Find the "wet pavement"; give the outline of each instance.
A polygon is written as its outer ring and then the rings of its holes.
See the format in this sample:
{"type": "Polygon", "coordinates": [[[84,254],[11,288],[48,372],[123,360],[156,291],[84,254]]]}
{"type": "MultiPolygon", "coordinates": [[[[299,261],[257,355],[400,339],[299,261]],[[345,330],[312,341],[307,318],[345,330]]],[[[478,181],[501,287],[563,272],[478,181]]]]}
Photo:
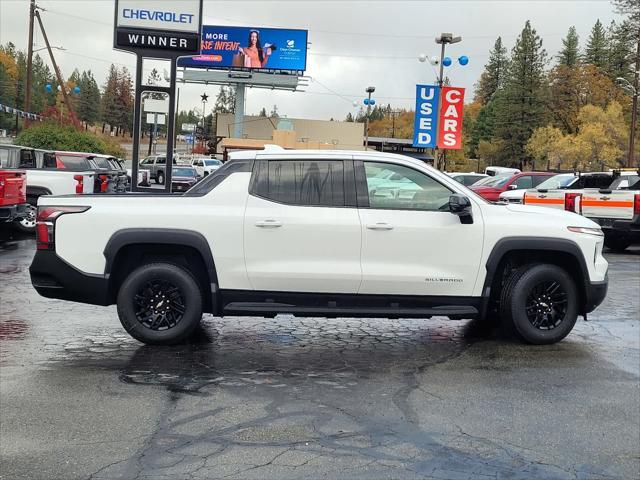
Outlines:
{"type": "Polygon", "coordinates": [[[286,479],[290,478],[493,479],[640,479],[640,248],[621,255],[609,254],[611,283],[608,299],[584,323],[581,319],[567,339],[553,346],[533,347],[510,341],[479,322],[440,320],[319,319],[279,316],[274,319],[206,317],[192,344],[173,347],[145,347],[123,333],[114,307],[98,307],[39,298],[29,283],[28,270],[35,246],[32,240],[18,242],[16,250],[0,250],[0,479],[286,479]]]}

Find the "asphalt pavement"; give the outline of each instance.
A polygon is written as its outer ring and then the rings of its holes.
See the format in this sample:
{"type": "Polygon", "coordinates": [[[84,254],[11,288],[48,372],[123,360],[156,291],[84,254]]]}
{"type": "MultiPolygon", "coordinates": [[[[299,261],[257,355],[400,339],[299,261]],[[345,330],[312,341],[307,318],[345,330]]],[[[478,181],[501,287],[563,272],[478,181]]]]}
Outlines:
{"type": "Polygon", "coordinates": [[[607,300],[562,342],[551,346],[528,346],[506,339],[478,321],[421,320],[330,319],[281,316],[274,319],[205,317],[202,328],[189,346],[145,347],[124,333],[113,307],[98,307],[41,298],[31,287],[27,270],[35,249],[34,240],[20,240],[14,249],[0,250],[0,479],[287,479],[292,478],[365,479],[640,479],[640,248],[624,254],[606,254],[610,264],[610,288],[607,300]]]}

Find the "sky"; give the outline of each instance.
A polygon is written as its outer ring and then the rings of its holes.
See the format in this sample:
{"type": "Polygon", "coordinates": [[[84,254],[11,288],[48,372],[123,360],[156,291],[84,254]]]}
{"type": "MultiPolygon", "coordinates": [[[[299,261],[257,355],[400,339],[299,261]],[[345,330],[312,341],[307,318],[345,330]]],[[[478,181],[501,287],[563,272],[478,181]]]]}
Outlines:
{"type": "MultiPolygon", "coordinates": [[[[343,120],[350,111],[354,115],[362,104],[367,86],[376,86],[374,97],[379,105],[389,103],[395,108],[413,108],[416,83],[434,83],[437,72],[428,62],[420,63],[417,57],[423,53],[429,56],[439,55],[439,47],[434,40],[442,31],[462,36],[462,42],[448,47],[447,54],[455,60],[461,55],[469,56],[469,63],[463,67],[456,62],[444,71],[453,85],[467,88],[467,100],[472,97],[474,84],[480,75],[497,36],[501,36],[507,48],[511,50],[527,19],[541,36],[551,64],[569,27],[575,25],[583,47],[594,23],[599,19],[605,26],[620,17],[606,0],[556,1],[374,1],[313,1],[299,0],[277,1],[204,1],[203,24],[307,29],[310,33],[306,76],[311,78],[305,92],[289,92],[254,89],[247,90],[246,114],[257,114],[263,106],[269,111],[276,104],[281,115],[293,118],[330,119],[343,120]]],[[[53,51],[64,76],[68,77],[74,68],[92,70],[99,85],[103,86],[110,63],[127,66],[133,74],[135,67],[135,55],[112,49],[114,1],[110,0],[38,0],[37,4],[45,10],[41,14],[51,45],[66,48],[53,51]]],[[[27,50],[29,0],[0,0],[0,43],[13,42],[18,48],[27,50]]],[[[200,96],[203,92],[215,98],[218,87],[188,84],[180,86],[180,110],[201,106],[200,96]]],[[[44,47],[42,36],[36,28],[35,49],[44,47]]],[[[171,4],[173,0],[158,0],[157,4],[171,4]]],[[[38,53],[51,65],[44,50],[38,53]]],[[[152,64],[145,65],[145,70],[152,68],[152,64]]]]}

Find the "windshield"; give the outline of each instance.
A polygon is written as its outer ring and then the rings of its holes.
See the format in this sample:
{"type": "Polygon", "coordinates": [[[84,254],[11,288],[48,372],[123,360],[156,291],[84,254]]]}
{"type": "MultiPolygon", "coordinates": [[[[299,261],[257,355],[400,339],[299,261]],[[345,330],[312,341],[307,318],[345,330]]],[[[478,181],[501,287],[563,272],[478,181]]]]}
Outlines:
{"type": "Polygon", "coordinates": [[[489,177],[479,181],[472,186],[479,186],[498,187],[502,186],[508,182],[512,177],[512,175],[503,175],[501,176],[489,177]]]}
{"type": "Polygon", "coordinates": [[[213,160],[205,160],[204,162],[206,166],[217,166],[221,165],[221,162],[218,160],[211,159],[213,160]]]}
{"type": "Polygon", "coordinates": [[[544,181],[537,186],[537,189],[545,189],[549,190],[554,189],[562,189],[566,188],[572,184],[575,180],[576,176],[572,174],[560,174],[552,177],[544,181]]]}
{"type": "Polygon", "coordinates": [[[176,176],[190,177],[194,177],[196,176],[196,172],[194,169],[190,168],[174,168],[173,171],[173,175],[176,176]]]}
{"type": "Polygon", "coordinates": [[[621,189],[630,189],[635,190],[639,188],[639,184],[640,176],[636,175],[624,175],[615,179],[611,184],[608,189],[612,190],[621,189]]]}

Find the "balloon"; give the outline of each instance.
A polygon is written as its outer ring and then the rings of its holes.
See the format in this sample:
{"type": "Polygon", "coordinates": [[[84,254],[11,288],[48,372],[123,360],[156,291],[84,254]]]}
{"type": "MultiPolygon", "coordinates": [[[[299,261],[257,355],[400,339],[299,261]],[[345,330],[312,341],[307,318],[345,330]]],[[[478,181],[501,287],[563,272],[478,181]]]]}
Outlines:
{"type": "Polygon", "coordinates": [[[469,60],[469,58],[465,55],[463,55],[459,57],[458,60],[459,64],[464,66],[468,64],[469,60]]]}
{"type": "Polygon", "coordinates": [[[439,63],[439,58],[436,56],[432,56],[429,60],[430,64],[434,66],[438,65],[439,63]]]}
{"type": "Polygon", "coordinates": [[[444,57],[443,62],[442,60],[443,65],[447,67],[451,65],[452,63],[452,59],[449,57],[444,57]]]}
{"type": "Polygon", "coordinates": [[[420,54],[418,58],[420,62],[424,63],[427,59],[427,58],[426,54],[422,53],[423,54],[420,54]]]}
{"type": "Polygon", "coordinates": [[[374,99],[371,99],[370,101],[370,105],[372,105],[372,106],[376,104],[374,103],[376,103],[374,99]]]}
{"type": "Polygon", "coordinates": [[[371,104],[370,103],[369,99],[367,98],[364,99],[364,104],[367,105],[371,104]]]}
{"type": "Polygon", "coordinates": [[[45,86],[45,90],[47,93],[51,93],[53,89],[51,84],[46,84],[45,86]]]}
{"type": "Polygon", "coordinates": [[[358,106],[358,102],[357,101],[353,101],[352,105],[353,105],[354,108],[358,106]]]}
{"type": "Polygon", "coordinates": [[[60,85],[58,85],[57,88],[58,91],[61,91],[62,89],[60,85]]]}
{"type": "Polygon", "coordinates": [[[79,94],[81,90],[79,86],[75,86],[73,90],[73,91],[75,94],[79,94]]]}

